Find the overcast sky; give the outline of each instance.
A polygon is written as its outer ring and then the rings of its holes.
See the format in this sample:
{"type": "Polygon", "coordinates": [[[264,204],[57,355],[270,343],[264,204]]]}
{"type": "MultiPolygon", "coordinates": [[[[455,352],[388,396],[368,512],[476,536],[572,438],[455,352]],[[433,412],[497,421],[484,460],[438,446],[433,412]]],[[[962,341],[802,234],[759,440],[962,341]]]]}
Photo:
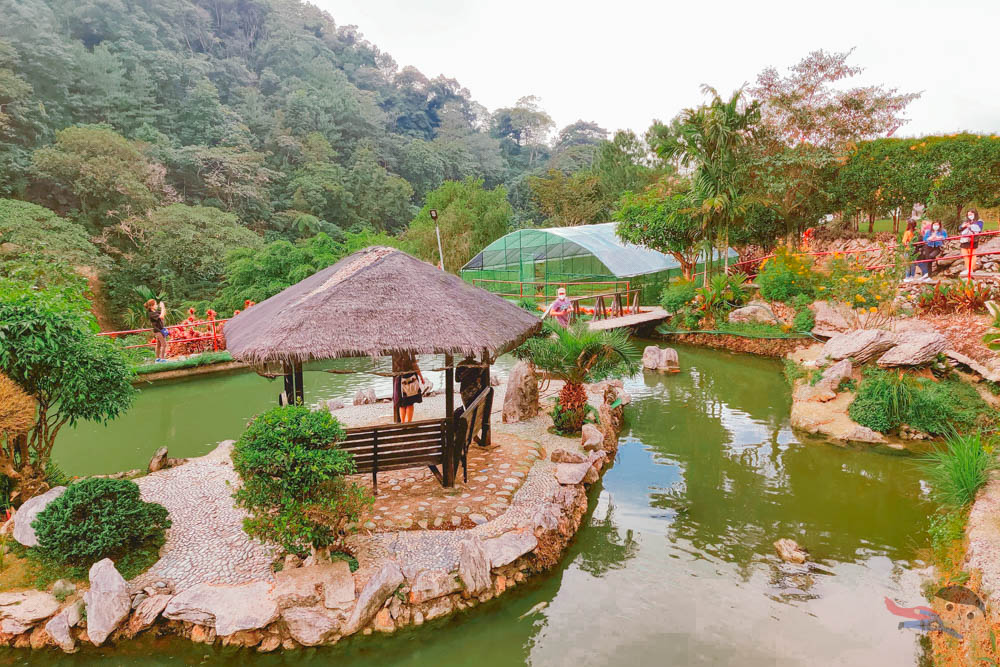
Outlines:
{"type": "Polygon", "coordinates": [[[455,78],[489,109],[512,105],[520,96],[536,95],[560,128],[579,119],[592,120],[610,130],[629,128],[643,133],[654,118],[668,120],[681,109],[701,102],[700,84],[709,83],[725,95],[771,65],[783,70],[814,49],[855,50],[850,62],[867,68],[855,81],[866,84],[878,83],[924,94],[908,110],[909,121],[897,135],[968,131],[1000,132],[1000,46],[993,34],[1000,22],[1000,0],[920,0],[904,2],[881,0],[842,0],[838,2],[714,0],[686,2],[628,0],[557,2],[549,0],[506,0],[502,2],[459,0],[310,0],[331,13],[338,25],[356,24],[367,39],[393,56],[401,68],[411,64],[431,78],[440,74],[455,78]]]}

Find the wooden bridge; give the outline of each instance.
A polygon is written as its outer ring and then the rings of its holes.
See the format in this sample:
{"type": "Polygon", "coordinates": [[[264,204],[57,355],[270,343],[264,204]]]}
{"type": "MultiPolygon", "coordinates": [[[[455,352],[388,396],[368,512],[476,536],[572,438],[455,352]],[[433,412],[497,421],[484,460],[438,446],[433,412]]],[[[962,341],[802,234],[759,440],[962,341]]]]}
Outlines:
{"type": "Polygon", "coordinates": [[[588,325],[591,330],[608,330],[627,327],[632,328],[651,326],[668,318],[670,314],[660,306],[640,307],[638,300],[639,291],[626,289],[605,293],[569,298],[573,306],[571,320],[576,321],[584,315],[593,315],[588,325]],[[587,308],[582,302],[594,300],[594,308],[587,308]]]}

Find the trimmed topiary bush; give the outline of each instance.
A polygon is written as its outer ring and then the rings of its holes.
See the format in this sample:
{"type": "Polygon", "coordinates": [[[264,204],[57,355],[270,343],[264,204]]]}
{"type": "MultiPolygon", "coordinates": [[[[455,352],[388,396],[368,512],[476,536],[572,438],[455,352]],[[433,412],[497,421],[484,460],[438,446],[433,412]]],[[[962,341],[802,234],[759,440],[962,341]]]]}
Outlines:
{"type": "Polygon", "coordinates": [[[238,505],[248,510],[250,517],[244,520],[244,528],[249,535],[279,544],[290,552],[301,554],[308,552],[308,547],[322,548],[337,543],[344,531],[346,523],[357,520],[363,510],[373,504],[373,499],[363,487],[347,482],[344,476],[355,472],[353,456],[335,445],[346,436],[341,424],[325,410],[313,411],[303,406],[286,406],[274,408],[256,417],[249,425],[234,447],[232,456],[235,468],[243,483],[234,495],[238,505]]]}
{"type": "Polygon", "coordinates": [[[53,501],[38,515],[33,524],[39,543],[38,548],[47,559],[73,566],[86,566],[107,557],[117,561],[131,552],[148,548],[150,544],[161,545],[170,522],[167,511],[161,504],[142,501],[139,488],[133,481],[92,478],[71,485],[60,497],[53,501]]]}

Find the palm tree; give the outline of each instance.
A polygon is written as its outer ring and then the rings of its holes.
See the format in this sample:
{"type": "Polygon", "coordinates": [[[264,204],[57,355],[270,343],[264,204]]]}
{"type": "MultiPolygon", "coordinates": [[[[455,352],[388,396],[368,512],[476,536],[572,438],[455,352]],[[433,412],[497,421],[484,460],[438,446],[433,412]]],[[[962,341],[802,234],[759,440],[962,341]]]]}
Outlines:
{"type": "Polygon", "coordinates": [[[587,396],[584,384],[598,381],[614,376],[631,376],[639,370],[640,354],[630,342],[628,333],[623,329],[607,331],[593,331],[584,323],[577,323],[567,328],[546,322],[545,335],[529,339],[518,351],[517,356],[530,360],[540,369],[565,383],[558,396],[558,409],[561,414],[561,431],[576,432],[581,429],[586,416],[587,406],[587,396]]]}
{"type": "MultiPolygon", "coordinates": [[[[650,131],[650,141],[659,156],[668,160],[676,160],[681,166],[694,168],[689,193],[691,211],[701,215],[706,236],[706,246],[714,240],[720,240],[724,248],[725,265],[728,270],[728,244],[730,227],[739,223],[753,199],[747,192],[745,175],[747,160],[743,150],[754,140],[754,132],[760,120],[759,102],[745,103],[743,89],[736,90],[728,100],[723,100],[715,89],[703,85],[702,91],[713,96],[709,103],[682,111],[669,126],[657,124],[650,131]],[[709,235],[709,227],[722,233],[713,240],[709,235]]],[[[706,257],[706,268],[711,260],[710,253],[706,257]]]]}

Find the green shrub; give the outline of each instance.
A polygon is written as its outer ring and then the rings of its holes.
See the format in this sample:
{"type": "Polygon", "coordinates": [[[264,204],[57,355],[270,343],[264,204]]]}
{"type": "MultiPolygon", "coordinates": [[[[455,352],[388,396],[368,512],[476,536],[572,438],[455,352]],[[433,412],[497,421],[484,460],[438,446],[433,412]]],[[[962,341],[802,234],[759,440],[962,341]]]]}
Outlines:
{"type": "Polygon", "coordinates": [[[916,392],[913,380],[901,372],[891,372],[873,368],[865,368],[864,377],[855,399],[849,407],[848,414],[854,421],[873,430],[884,433],[896,428],[902,423],[907,422],[911,403],[916,392]]]}
{"type": "Polygon", "coordinates": [[[142,501],[139,488],[133,481],[91,478],[72,485],[38,515],[33,524],[39,543],[39,550],[47,559],[73,566],[87,566],[106,557],[118,560],[132,550],[139,549],[151,542],[159,545],[163,543],[165,529],[171,526],[167,511],[162,505],[142,501]]]}
{"type": "Polygon", "coordinates": [[[301,405],[274,408],[256,417],[249,425],[234,447],[233,454],[234,467],[244,483],[234,495],[238,505],[247,509],[250,515],[244,522],[245,531],[252,536],[279,544],[290,552],[302,554],[311,546],[321,548],[337,543],[347,522],[356,520],[374,501],[364,488],[347,482],[344,476],[355,472],[353,456],[335,445],[346,436],[339,422],[325,410],[312,411],[301,405]]]}
{"type": "Polygon", "coordinates": [[[944,512],[939,512],[931,516],[928,528],[932,551],[937,562],[949,567],[953,565],[949,556],[949,550],[954,543],[964,538],[966,519],[965,513],[956,509],[944,512]]]}
{"type": "Polygon", "coordinates": [[[814,283],[818,280],[813,270],[810,257],[791,254],[787,249],[779,248],[776,252],[774,257],[767,260],[763,263],[756,280],[761,296],[767,300],[789,302],[799,295],[812,296],[815,291],[814,283]]]}
{"type": "Polygon", "coordinates": [[[670,313],[677,313],[694,299],[696,292],[696,286],[694,282],[689,280],[680,279],[671,283],[662,291],[660,303],[663,308],[670,313]]]}
{"type": "Polygon", "coordinates": [[[989,415],[989,408],[973,387],[959,380],[952,379],[939,381],[923,378],[915,379],[901,372],[886,371],[874,368],[867,368],[855,399],[848,410],[849,416],[858,423],[883,433],[893,429],[904,423],[916,429],[935,435],[945,435],[956,429],[964,431],[978,425],[985,415],[989,415]]]}
{"type": "Polygon", "coordinates": [[[520,308],[529,312],[534,313],[538,313],[537,305],[535,299],[528,297],[522,297],[518,300],[517,304],[520,308]]]}
{"type": "Polygon", "coordinates": [[[797,332],[811,332],[815,324],[815,317],[813,313],[807,306],[798,310],[793,320],[793,330],[797,332]]]}
{"type": "Polygon", "coordinates": [[[789,359],[783,359],[783,373],[790,386],[794,387],[796,380],[806,377],[806,370],[799,364],[789,359]]]}
{"type": "Polygon", "coordinates": [[[991,471],[998,469],[998,464],[992,443],[985,440],[981,432],[975,431],[965,434],[952,433],[947,439],[945,446],[926,455],[923,460],[927,468],[927,476],[932,488],[932,497],[940,503],[955,508],[960,508],[971,503],[974,499],[977,491],[988,481],[991,471]]]}

